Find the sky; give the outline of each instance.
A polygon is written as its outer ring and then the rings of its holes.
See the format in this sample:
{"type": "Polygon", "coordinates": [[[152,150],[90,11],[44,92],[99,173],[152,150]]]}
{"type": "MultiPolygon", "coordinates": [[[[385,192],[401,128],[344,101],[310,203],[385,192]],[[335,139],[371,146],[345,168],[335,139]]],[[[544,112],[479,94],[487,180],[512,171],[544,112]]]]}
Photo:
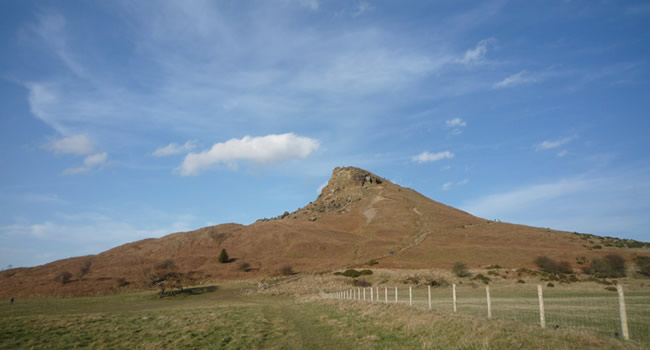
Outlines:
{"type": "Polygon", "coordinates": [[[314,200],[336,166],[358,166],[438,201],[485,218],[535,226],[650,241],[650,4],[646,1],[410,1],[335,0],[203,1],[0,1],[0,268],[38,265],[66,257],[94,254],[128,242],[228,222],[246,224],[302,207],[314,200]]]}

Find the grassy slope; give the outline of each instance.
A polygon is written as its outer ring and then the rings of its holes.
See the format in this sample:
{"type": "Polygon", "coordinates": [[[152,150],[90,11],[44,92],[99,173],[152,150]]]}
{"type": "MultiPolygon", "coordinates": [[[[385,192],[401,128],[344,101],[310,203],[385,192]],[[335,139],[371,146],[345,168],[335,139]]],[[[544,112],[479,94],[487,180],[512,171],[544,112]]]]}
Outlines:
{"type": "Polygon", "coordinates": [[[4,304],[0,308],[0,348],[137,348],[146,349],[179,348],[267,349],[337,348],[341,349],[448,348],[470,349],[481,348],[535,349],[539,348],[568,349],[612,348],[639,349],[644,347],[634,342],[624,343],[614,338],[566,330],[543,330],[506,321],[487,321],[483,318],[461,315],[453,315],[409,309],[399,305],[372,305],[359,303],[275,296],[242,296],[235,285],[208,294],[161,299],[151,292],[113,296],[76,298],[18,299],[14,305],[4,304]]]}

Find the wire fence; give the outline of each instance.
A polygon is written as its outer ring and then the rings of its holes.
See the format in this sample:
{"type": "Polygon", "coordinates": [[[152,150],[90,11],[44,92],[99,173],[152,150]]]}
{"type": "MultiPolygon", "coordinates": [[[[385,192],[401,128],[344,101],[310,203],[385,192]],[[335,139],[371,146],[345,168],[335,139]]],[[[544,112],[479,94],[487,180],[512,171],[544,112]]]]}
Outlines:
{"type": "Polygon", "coordinates": [[[629,290],[624,292],[620,285],[610,290],[603,290],[544,288],[540,285],[484,286],[452,285],[448,287],[417,286],[419,287],[389,286],[357,287],[326,293],[322,291],[322,297],[371,303],[396,303],[409,307],[427,309],[438,312],[461,313],[494,319],[511,320],[525,324],[538,325],[545,328],[580,329],[589,330],[603,335],[619,337],[626,340],[630,339],[650,345],[650,290],[629,290]]]}

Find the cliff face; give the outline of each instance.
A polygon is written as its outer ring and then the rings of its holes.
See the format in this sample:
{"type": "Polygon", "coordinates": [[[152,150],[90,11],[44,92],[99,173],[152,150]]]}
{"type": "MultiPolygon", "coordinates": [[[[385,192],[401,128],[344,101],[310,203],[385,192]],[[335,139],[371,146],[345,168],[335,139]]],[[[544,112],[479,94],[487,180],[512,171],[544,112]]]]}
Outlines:
{"type": "Polygon", "coordinates": [[[383,268],[449,268],[455,261],[462,261],[473,267],[497,264],[506,267],[531,267],[536,256],[543,255],[569,261],[582,256],[589,258],[615,251],[623,255],[648,254],[649,249],[624,250],[616,249],[588,250],[583,239],[573,234],[545,229],[489,221],[432,200],[410,189],[399,186],[366,170],[352,167],[335,168],[330,179],[316,200],[296,211],[270,220],[260,220],[250,225],[226,224],[202,228],[191,232],[174,233],[158,239],[148,239],[126,244],[96,255],[61,260],[37,267],[7,270],[0,273],[0,295],[87,295],[113,293],[121,290],[154,288],[152,281],[165,281],[171,285],[178,283],[187,285],[223,279],[245,279],[278,274],[283,266],[290,265],[296,272],[324,272],[348,266],[361,266],[371,259],[377,259],[383,268]],[[226,249],[233,261],[225,264],[217,262],[221,249],[226,249]],[[62,277],[64,273],[70,274],[67,279],[62,277]]]}

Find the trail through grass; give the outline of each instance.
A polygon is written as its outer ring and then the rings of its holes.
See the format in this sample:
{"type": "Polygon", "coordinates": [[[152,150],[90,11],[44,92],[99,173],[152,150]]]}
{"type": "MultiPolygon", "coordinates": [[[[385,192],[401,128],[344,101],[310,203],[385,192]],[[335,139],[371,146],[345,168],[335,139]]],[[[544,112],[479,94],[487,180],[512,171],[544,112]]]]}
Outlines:
{"type": "Polygon", "coordinates": [[[451,315],[396,305],[389,305],[264,295],[241,295],[237,286],[229,286],[201,295],[183,295],[161,299],[154,293],[137,293],[113,296],[78,298],[42,298],[20,299],[13,305],[5,304],[0,307],[0,349],[240,349],[455,349],[500,348],[539,349],[584,349],[619,348],[642,349],[643,345],[593,334],[568,331],[543,330],[509,321],[487,321],[483,318],[467,315],[451,315]]]}

